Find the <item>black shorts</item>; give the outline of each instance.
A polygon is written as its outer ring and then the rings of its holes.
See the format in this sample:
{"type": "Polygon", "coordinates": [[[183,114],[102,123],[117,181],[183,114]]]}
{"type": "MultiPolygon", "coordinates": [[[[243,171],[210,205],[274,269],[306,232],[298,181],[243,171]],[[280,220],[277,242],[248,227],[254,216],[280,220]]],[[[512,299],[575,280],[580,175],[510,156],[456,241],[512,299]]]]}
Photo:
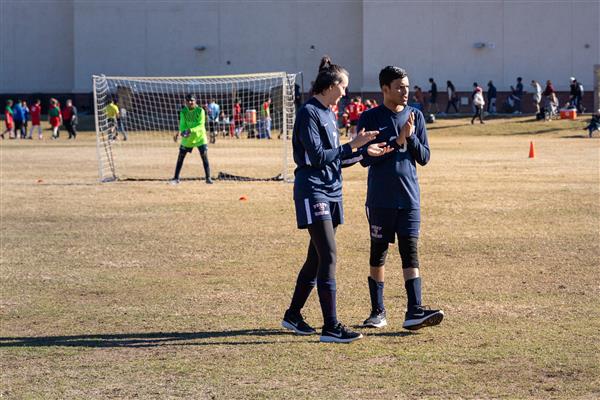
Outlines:
{"type": "Polygon", "coordinates": [[[318,220],[331,220],[334,227],[344,223],[343,206],[341,201],[337,202],[318,199],[303,198],[305,199],[296,199],[295,204],[297,223],[298,229],[305,229],[315,221],[318,220]]]}
{"type": "Polygon", "coordinates": [[[369,222],[370,234],[371,240],[380,242],[395,243],[395,235],[404,236],[418,237],[420,232],[420,209],[399,209],[377,208],[371,208],[367,206],[366,209],[367,218],[369,222]]]}
{"type": "Polygon", "coordinates": [[[350,122],[350,126],[357,126],[358,120],[351,120],[350,122]]]}
{"type": "Polygon", "coordinates": [[[182,145],[180,147],[180,152],[191,153],[194,148],[197,148],[200,153],[201,154],[202,154],[207,150],[208,146],[206,144],[195,147],[186,147],[182,145]]]}

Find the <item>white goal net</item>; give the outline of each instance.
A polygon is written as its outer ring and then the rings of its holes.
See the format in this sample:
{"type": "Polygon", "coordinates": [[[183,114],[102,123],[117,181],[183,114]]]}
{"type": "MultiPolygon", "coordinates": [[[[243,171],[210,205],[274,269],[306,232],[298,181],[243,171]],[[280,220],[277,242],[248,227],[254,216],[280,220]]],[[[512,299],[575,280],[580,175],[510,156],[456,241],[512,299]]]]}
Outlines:
{"type": "MultiPolygon", "coordinates": [[[[293,180],[291,137],[295,115],[295,75],[279,72],[242,75],[198,77],[125,77],[93,76],[93,83],[99,176],[102,181],[121,180],[168,180],[173,176],[181,141],[175,142],[174,136],[179,130],[179,112],[185,105],[186,95],[194,95],[198,105],[205,110],[209,160],[212,178],[220,180],[293,180]]],[[[180,176],[182,180],[206,178],[198,150],[194,150],[187,156],[180,176]]]]}

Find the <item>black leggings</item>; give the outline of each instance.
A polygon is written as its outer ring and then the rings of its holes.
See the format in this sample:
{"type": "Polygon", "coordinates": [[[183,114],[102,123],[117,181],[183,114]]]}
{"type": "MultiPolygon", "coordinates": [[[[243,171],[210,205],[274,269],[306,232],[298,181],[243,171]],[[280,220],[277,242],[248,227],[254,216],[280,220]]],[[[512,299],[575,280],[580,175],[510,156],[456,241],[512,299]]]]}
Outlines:
{"type": "Polygon", "coordinates": [[[69,139],[74,138],[72,139],[76,138],[76,136],[77,134],[75,125],[72,122],[66,121],[64,122],[63,123],[64,128],[65,127],[69,134],[69,139]]]}
{"type": "Polygon", "coordinates": [[[457,108],[458,99],[451,99],[453,100],[448,100],[447,106],[445,112],[448,113],[451,106],[453,107],[456,113],[458,113],[458,106],[457,108]]]}
{"type": "Polygon", "coordinates": [[[320,302],[323,314],[325,326],[331,327],[337,324],[336,305],[336,261],[337,257],[335,237],[336,229],[331,220],[317,221],[307,227],[311,238],[305,263],[299,273],[297,279],[296,286],[290,307],[291,312],[300,312],[316,283],[320,302]]]}
{"type": "MultiPolygon", "coordinates": [[[[179,150],[179,153],[175,171],[174,179],[179,179],[180,174],[183,164],[186,155],[192,151],[192,149],[181,146],[179,150]]],[[[210,168],[208,158],[208,145],[202,145],[197,147],[199,151],[201,156],[206,177],[206,179],[210,178],[210,168]]]]}
{"type": "Polygon", "coordinates": [[[473,123],[476,118],[478,117],[481,123],[482,122],[483,122],[482,116],[483,110],[482,111],[483,107],[481,106],[475,106],[475,114],[473,115],[471,123],[473,123]]]}

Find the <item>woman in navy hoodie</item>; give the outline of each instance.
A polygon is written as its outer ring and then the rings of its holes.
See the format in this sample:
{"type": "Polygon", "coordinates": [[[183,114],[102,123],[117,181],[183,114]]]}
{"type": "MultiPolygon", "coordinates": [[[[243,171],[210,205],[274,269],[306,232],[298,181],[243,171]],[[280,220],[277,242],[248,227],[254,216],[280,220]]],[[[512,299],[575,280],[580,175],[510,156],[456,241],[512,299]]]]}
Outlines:
{"type": "MultiPolygon", "coordinates": [[[[313,96],[298,111],[292,138],[294,160],[297,165],[295,172],[294,197],[298,229],[308,229],[310,237],[307,258],[299,273],[291,303],[283,318],[282,326],[298,334],[309,335],[317,332],[302,318],[301,311],[312,290],[316,284],[324,321],[321,338],[321,342],[340,342],[345,343],[360,339],[362,335],[347,328],[338,321],[336,310],[336,251],[335,232],[338,225],[343,223],[342,190],[341,166],[346,162],[356,162],[357,153],[352,151],[363,146],[376,137],[378,131],[360,132],[348,143],[341,145],[336,119],[330,107],[336,105],[345,94],[348,83],[349,74],[343,67],[333,64],[326,55],[321,61],[318,75],[315,80],[312,90],[313,96]]],[[[385,152],[383,148],[375,146],[368,149],[376,154],[385,152]]]]}

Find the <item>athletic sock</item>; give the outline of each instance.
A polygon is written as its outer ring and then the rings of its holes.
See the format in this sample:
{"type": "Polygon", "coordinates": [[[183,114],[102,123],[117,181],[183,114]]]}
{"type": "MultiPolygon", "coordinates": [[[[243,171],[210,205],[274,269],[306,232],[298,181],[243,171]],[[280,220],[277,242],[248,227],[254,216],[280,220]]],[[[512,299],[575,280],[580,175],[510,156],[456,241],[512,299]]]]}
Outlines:
{"type": "Polygon", "coordinates": [[[384,282],[378,282],[369,276],[368,279],[369,289],[372,308],[372,311],[385,311],[384,302],[384,295],[383,297],[384,289],[384,282]]]}
{"type": "Polygon", "coordinates": [[[412,279],[406,281],[405,286],[407,294],[407,299],[408,307],[409,311],[412,307],[421,305],[421,278],[420,277],[412,279]]]}

